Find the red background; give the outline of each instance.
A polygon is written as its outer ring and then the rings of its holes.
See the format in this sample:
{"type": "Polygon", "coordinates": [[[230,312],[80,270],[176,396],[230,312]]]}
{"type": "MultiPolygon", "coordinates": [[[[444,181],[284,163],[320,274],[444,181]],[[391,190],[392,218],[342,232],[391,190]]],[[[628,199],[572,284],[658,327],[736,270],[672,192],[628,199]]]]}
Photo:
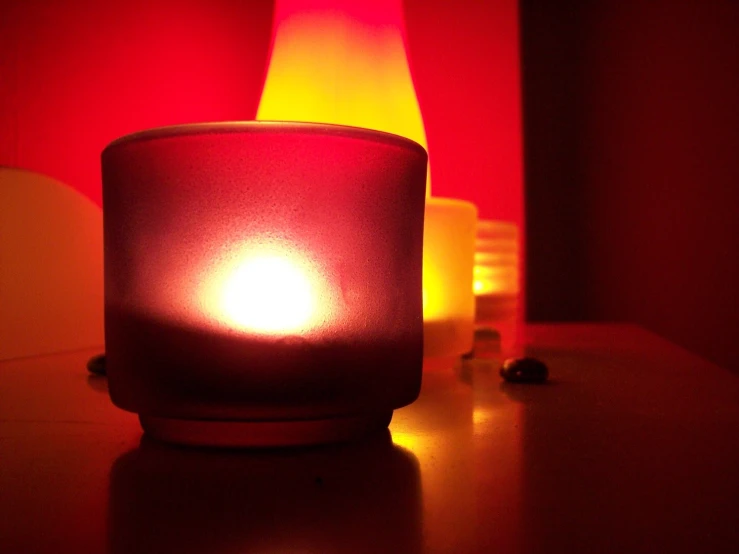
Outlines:
{"type": "MultiPolygon", "coordinates": [[[[561,2],[522,0],[520,12],[515,0],[406,1],[409,57],[428,135],[435,193],[475,201],[483,216],[522,221],[520,104],[523,97],[527,233],[527,307],[530,320],[625,320],[637,322],[717,362],[739,370],[737,284],[739,280],[737,207],[739,203],[739,82],[739,3],[725,0],[561,2]]],[[[231,0],[94,1],[90,0],[0,2],[0,164],[29,168],[56,177],[100,202],[99,152],[111,139],[142,128],[184,122],[254,118],[264,75],[272,12],[272,3],[231,0]]]]}
{"type": "Polygon", "coordinates": [[[153,126],[200,121],[254,118],[269,40],[272,8],[270,4],[219,0],[102,1],[90,0],[35,0],[16,2],[4,1],[0,19],[0,123],[4,135],[0,147],[0,164],[17,166],[50,175],[81,191],[97,203],[101,203],[100,153],[106,144],[121,135],[153,126]]]}

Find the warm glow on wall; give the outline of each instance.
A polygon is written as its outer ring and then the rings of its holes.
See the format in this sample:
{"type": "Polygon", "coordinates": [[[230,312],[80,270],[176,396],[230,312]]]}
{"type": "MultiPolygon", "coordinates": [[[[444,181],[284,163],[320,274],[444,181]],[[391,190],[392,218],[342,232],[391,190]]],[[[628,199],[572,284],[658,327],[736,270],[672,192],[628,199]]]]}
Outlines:
{"type": "Polygon", "coordinates": [[[257,120],[305,121],[348,125],[393,133],[412,139],[426,148],[426,136],[406,56],[402,4],[401,0],[375,0],[371,2],[359,2],[355,0],[276,0],[271,53],[268,71],[257,115],[257,120]]]}

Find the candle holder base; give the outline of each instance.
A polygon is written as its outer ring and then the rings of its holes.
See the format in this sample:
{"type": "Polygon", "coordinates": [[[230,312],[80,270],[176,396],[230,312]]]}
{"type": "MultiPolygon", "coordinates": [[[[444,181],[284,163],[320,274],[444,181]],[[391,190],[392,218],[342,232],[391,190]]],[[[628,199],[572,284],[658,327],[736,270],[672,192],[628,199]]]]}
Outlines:
{"type": "Polygon", "coordinates": [[[142,415],[139,416],[142,427],[149,436],[160,441],[182,445],[233,448],[263,448],[312,445],[348,441],[387,428],[392,418],[392,411],[384,411],[375,413],[314,420],[270,421],[199,420],[176,419],[142,415]]]}

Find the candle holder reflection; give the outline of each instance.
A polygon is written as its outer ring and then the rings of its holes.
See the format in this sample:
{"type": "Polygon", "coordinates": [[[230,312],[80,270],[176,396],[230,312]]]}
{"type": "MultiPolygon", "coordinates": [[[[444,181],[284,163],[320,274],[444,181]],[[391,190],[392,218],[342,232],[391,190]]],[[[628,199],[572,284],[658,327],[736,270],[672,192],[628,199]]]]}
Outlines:
{"type": "Polygon", "coordinates": [[[252,452],[247,455],[227,451],[175,449],[143,437],[139,447],[116,460],[110,473],[109,532],[110,552],[177,552],[181,553],[260,552],[420,552],[422,536],[421,508],[422,504],[419,465],[412,453],[393,445],[388,430],[365,441],[306,449],[252,452]]]}

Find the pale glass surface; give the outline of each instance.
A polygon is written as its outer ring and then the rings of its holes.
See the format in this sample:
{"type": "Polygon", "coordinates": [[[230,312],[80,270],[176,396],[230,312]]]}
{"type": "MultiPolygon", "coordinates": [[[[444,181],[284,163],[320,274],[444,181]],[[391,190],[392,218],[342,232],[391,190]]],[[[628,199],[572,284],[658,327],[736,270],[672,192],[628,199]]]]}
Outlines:
{"type": "Polygon", "coordinates": [[[423,273],[424,329],[424,357],[446,357],[460,355],[470,350],[472,346],[475,303],[473,293],[473,266],[477,213],[474,204],[460,200],[432,197],[427,199],[424,234],[423,273]]]}

